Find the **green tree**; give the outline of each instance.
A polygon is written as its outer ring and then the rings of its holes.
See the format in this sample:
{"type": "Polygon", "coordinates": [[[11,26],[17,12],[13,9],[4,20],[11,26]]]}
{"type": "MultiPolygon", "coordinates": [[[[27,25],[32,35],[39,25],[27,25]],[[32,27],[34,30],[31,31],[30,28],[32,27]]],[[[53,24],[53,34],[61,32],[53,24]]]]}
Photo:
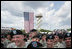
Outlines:
{"type": "Polygon", "coordinates": [[[71,28],[70,28],[68,29],[67,30],[67,31],[71,31],[71,28]]]}
{"type": "Polygon", "coordinates": [[[21,29],[22,32],[25,33],[25,30],[21,29]]]}
{"type": "Polygon", "coordinates": [[[53,31],[42,29],[39,30],[42,32],[51,32],[53,31]]]}

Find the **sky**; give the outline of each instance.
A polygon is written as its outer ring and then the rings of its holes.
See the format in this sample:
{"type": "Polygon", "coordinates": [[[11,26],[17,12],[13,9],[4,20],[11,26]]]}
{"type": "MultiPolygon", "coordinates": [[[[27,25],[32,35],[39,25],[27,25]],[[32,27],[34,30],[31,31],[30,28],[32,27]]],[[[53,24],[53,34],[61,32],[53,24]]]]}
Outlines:
{"type": "Polygon", "coordinates": [[[12,27],[18,29],[24,29],[24,13],[22,12],[34,12],[34,27],[36,30],[37,26],[37,20],[35,16],[39,14],[42,14],[43,18],[42,16],[41,28],[44,29],[50,30],[59,29],[64,29],[71,28],[71,1],[1,1],[1,27],[12,27]]]}

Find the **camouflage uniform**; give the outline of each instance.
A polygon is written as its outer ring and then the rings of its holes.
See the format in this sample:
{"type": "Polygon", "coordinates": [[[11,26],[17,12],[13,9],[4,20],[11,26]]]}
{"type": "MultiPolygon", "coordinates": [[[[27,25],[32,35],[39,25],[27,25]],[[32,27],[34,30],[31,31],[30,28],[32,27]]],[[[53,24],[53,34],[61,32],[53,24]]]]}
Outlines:
{"type": "Polygon", "coordinates": [[[4,47],[7,47],[8,44],[12,42],[11,41],[7,39],[4,41],[4,47]]]}
{"type": "Polygon", "coordinates": [[[25,42],[25,46],[21,47],[16,46],[15,43],[11,43],[6,47],[9,48],[27,48],[28,44],[26,43],[25,42]]]}
{"type": "Polygon", "coordinates": [[[71,48],[71,43],[69,43],[69,42],[71,42],[71,32],[69,32],[65,34],[64,39],[66,44],[68,44],[69,46],[65,45],[66,46],[66,48],[71,48]],[[65,39],[70,37],[70,39],[65,39]],[[67,42],[66,41],[67,40],[67,42]],[[68,42],[68,43],[67,43],[68,42]]]}
{"type": "MultiPolygon", "coordinates": [[[[7,47],[8,48],[27,48],[28,43],[25,42],[25,45],[23,47],[19,47],[13,42],[14,43],[10,43],[7,47]]],[[[11,36],[18,35],[23,35],[22,31],[18,30],[12,30],[11,32],[11,36]]]]}
{"type": "Polygon", "coordinates": [[[48,45],[46,43],[46,41],[44,41],[40,40],[40,43],[44,46],[48,45]]]}
{"type": "Polygon", "coordinates": [[[65,48],[65,46],[59,42],[57,42],[54,46],[54,48],[65,48]]]}
{"type": "Polygon", "coordinates": [[[18,47],[14,44],[16,43],[11,43],[7,45],[7,48],[16,48],[18,47]]]}

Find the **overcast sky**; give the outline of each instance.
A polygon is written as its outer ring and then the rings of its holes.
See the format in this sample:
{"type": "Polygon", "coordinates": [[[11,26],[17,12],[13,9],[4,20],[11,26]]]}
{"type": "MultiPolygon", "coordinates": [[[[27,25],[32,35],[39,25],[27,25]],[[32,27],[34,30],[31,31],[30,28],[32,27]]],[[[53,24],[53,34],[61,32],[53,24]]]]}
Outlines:
{"type": "Polygon", "coordinates": [[[13,27],[19,29],[24,29],[24,16],[23,12],[34,12],[34,28],[36,28],[37,27],[36,22],[37,22],[35,16],[36,15],[40,13],[43,15],[42,20],[42,24],[41,28],[44,29],[50,30],[57,29],[62,29],[60,28],[64,29],[71,28],[71,1],[1,1],[1,27],[13,27]]]}

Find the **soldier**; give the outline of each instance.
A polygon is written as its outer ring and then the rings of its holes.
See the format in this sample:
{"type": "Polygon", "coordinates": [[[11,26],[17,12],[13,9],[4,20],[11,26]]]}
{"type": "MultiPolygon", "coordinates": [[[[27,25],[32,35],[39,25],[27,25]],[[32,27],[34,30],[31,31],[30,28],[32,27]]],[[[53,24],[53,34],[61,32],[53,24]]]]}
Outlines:
{"type": "Polygon", "coordinates": [[[11,41],[11,36],[9,32],[6,34],[7,39],[10,41],[11,41]]]}
{"type": "Polygon", "coordinates": [[[35,29],[33,29],[29,32],[31,33],[31,37],[38,35],[37,34],[37,30],[35,29]]]}
{"type": "Polygon", "coordinates": [[[29,35],[28,34],[24,34],[24,39],[27,43],[27,41],[29,37],[29,35]]]}
{"type": "Polygon", "coordinates": [[[58,34],[54,34],[54,48],[65,48],[65,46],[59,42],[59,32],[58,34]]]}
{"type": "Polygon", "coordinates": [[[47,43],[46,47],[43,48],[54,48],[54,42],[53,44],[54,38],[54,36],[52,35],[48,35],[46,39],[47,43]]]}
{"type": "Polygon", "coordinates": [[[1,42],[4,46],[5,49],[10,42],[11,44],[11,41],[6,38],[6,34],[2,35],[1,36],[1,42]]]}
{"type": "Polygon", "coordinates": [[[36,36],[37,34],[37,30],[36,29],[32,29],[29,34],[29,41],[28,39],[27,43],[31,43],[32,41],[32,37],[36,36]]]}
{"type": "Polygon", "coordinates": [[[13,30],[11,31],[12,39],[14,42],[8,45],[7,48],[27,48],[27,45],[24,40],[24,36],[22,32],[23,31],[17,30],[13,30]]]}
{"type": "Polygon", "coordinates": [[[40,44],[41,34],[39,34],[37,35],[33,37],[32,36],[32,40],[28,46],[28,48],[40,48],[43,46],[41,43],[40,44]],[[35,43],[39,46],[33,47],[33,43],[35,43]],[[41,44],[42,46],[40,46],[41,44]]]}
{"type": "Polygon", "coordinates": [[[36,41],[32,41],[27,47],[28,48],[41,48],[43,45],[40,43],[36,41]]]}
{"type": "Polygon", "coordinates": [[[58,33],[55,33],[54,36],[54,43],[55,43],[59,42],[59,38],[58,33]]]}
{"type": "Polygon", "coordinates": [[[2,34],[1,37],[1,47],[4,48],[5,48],[5,46],[4,42],[6,37],[2,34]]]}
{"type": "Polygon", "coordinates": [[[59,33],[59,40],[60,44],[63,44],[65,48],[65,46],[64,35],[59,33]]]}
{"type": "Polygon", "coordinates": [[[65,39],[66,47],[67,48],[71,48],[71,33],[66,33],[64,39],[65,39]]]}
{"type": "Polygon", "coordinates": [[[40,43],[42,43],[44,47],[45,45],[46,47],[46,34],[42,34],[42,39],[41,37],[40,43]]]}
{"type": "Polygon", "coordinates": [[[37,34],[39,35],[37,35],[33,37],[32,36],[32,41],[35,41],[40,42],[41,36],[42,35],[37,34]]]}

